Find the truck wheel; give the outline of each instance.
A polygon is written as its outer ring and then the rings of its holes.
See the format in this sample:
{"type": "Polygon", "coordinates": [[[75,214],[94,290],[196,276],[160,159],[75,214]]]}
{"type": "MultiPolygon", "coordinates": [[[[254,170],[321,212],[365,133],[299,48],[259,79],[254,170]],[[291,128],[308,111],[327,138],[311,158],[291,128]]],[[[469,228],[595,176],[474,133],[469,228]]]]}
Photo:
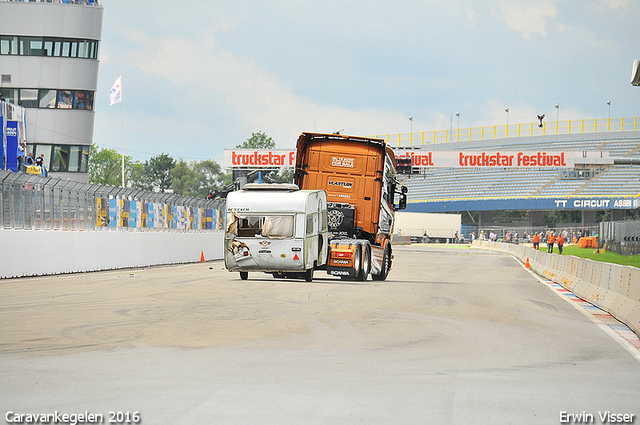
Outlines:
{"type": "Polygon", "coordinates": [[[357,245],[353,261],[354,267],[354,277],[358,276],[360,272],[361,268],[362,254],[362,249],[361,245],[357,245]]]}
{"type": "Polygon", "coordinates": [[[247,280],[248,278],[248,272],[244,272],[242,271],[240,272],[239,272],[241,280],[247,280]]]}
{"type": "Polygon", "coordinates": [[[304,274],[305,280],[307,282],[312,282],[313,278],[314,269],[312,268],[307,270],[306,270],[304,274]]]}
{"type": "Polygon", "coordinates": [[[373,280],[377,280],[382,281],[386,280],[390,269],[391,261],[391,246],[389,242],[384,250],[380,274],[375,275],[374,273],[372,276],[373,280]]]}
{"type": "Polygon", "coordinates": [[[369,246],[365,246],[364,251],[362,258],[362,263],[360,272],[355,279],[361,281],[366,281],[371,269],[371,252],[369,246]]]}

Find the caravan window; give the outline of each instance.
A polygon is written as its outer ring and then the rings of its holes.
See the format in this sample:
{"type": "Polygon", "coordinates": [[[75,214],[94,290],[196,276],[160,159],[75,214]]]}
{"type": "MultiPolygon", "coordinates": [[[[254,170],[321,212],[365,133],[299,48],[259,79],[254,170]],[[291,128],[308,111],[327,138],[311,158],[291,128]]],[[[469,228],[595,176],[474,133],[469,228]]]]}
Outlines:
{"type": "Polygon", "coordinates": [[[307,216],[306,229],[306,235],[310,235],[313,234],[314,230],[314,219],[317,214],[310,214],[307,216]]]}
{"type": "Polygon", "coordinates": [[[254,216],[236,217],[237,223],[237,236],[246,237],[287,238],[291,238],[294,234],[294,215],[280,216],[260,216],[254,216]]]}

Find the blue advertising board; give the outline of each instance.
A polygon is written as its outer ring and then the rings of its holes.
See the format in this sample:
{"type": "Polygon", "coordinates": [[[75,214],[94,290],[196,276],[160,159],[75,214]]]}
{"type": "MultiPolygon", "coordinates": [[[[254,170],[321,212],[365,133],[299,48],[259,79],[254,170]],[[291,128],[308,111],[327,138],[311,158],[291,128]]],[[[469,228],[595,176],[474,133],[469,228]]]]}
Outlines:
{"type": "Polygon", "coordinates": [[[471,199],[427,202],[410,202],[406,207],[406,212],[449,212],[472,211],[519,210],[591,210],[636,209],[640,207],[640,198],[631,196],[625,197],[561,197],[539,198],[471,199]]]}
{"type": "Polygon", "coordinates": [[[109,202],[109,227],[118,227],[119,209],[119,200],[115,199],[110,199],[109,202]]]}
{"type": "Polygon", "coordinates": [[[150,229],[155,227],[155,208],[154,203],[149,202],[147,208],[148,208],[147,217],[147,225],[150,229]]]}
{"type": "Polygon", "coordinates": [[[18,121],[7,121],[6,126],[6,156],[7,160],[6,165],[7,169],[16,172],[18,171],[17,167],[18,167],[17,157],[18,147],[18,121]]]}
{"type": "Polygon", "coordinates": [[[3,121],[4,123],[4,119],[0,114],[0,169],[4,169],[5,159],[4,138],[4,128],[3,121]]]}
{"type": "Polygon", "coordinates": [[[129,226],[130,228],[134,228],[139,227],[138,224],[138,204],[140,204],[136,201],[129,201],[129,226]]]}

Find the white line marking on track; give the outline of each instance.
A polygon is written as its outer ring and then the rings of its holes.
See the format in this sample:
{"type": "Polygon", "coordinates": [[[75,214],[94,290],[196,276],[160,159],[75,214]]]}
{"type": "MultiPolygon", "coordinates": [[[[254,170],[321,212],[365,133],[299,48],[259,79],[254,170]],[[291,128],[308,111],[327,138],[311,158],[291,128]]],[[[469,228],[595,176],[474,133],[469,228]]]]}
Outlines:
{"type": "MultiPolygon", "coordinates": [[[[538,275],[531,269],[527,269],[520,259],[515,256],[511,255],[522,267],[539,281],[554,292],[558,296],[563,299],[591,320],[595,324],[630,353],[639,363],[640,361],[640,349],[631,344],[626,338],[607,324],[601,319],[595,316],[580,306],[581,303],[576,303],[562,293],[555,289],[552,285],[557,283],[543,278],[538,275]]],[[[633,331],[624,325],[624,323],[617,321],[629,331],[633,333],[633,331]]],[[[608,312],[598,309],[601,311],[608,314],[608,312]]],[[[585,301],[589,306],[593,305],[585,301]]]]}

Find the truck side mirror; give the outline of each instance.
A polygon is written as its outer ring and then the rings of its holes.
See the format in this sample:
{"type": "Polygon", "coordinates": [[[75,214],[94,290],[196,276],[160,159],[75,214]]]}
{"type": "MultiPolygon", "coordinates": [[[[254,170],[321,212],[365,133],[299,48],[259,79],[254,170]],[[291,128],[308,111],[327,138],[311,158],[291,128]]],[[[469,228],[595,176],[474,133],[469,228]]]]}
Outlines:
{"type": "Polygon", "coordinates": [[[407,195],[402,193],[398,209],[401,210],[406,209],[407,203],[407,195]]]}
{"type": "Polygon", "coordinates": [[[399,193],[400,197],[398,206],[393,209],[396,211],[406,209],[407,203],[407,194],[408,190],[406,186],[401,186],[401,190],[399,193]]]}

